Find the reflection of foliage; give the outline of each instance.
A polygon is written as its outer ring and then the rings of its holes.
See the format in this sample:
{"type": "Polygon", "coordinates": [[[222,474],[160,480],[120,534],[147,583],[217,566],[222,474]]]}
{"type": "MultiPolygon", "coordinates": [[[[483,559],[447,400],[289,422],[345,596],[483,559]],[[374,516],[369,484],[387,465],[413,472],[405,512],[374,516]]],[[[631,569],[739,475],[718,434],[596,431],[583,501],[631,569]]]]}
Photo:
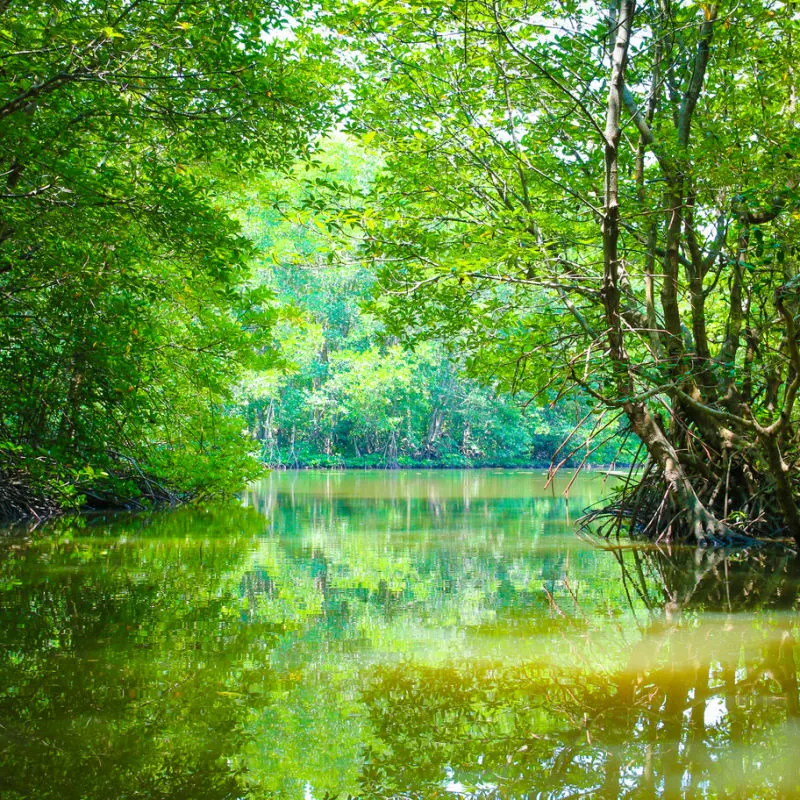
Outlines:
{"type": "Polygon", "coordinates": [[[690,608],[708,609],[731,612],[769,608],[790,610],[798,606],[797,586],[800,581],[800,561],[782,549],[765,549],[733,556],[720,549],[681,549],[670,552],[655,547],[643,550],[631,549],[624,557],[617,551],[622,580],[650,609],[659,609],[665,605],[686,610],[690,608]]]}
{"type": "Polygon", "coordinates": [[[449,797],[456,790],[487,797],[518,797],[532,791],[551,797],[574,796],[588,792],[602,797],[655,796],[656,788],[667,797],[691,796],[690,788],[704,796],[726,796],[729,791],[753,798],[775,778],[783,780],[787,788],[798,789],[800,777],[790,767],[790,754],[800,735],[793,721],[784,728],[787,706],[781,693],[756,669],[754,681],[732,688],[730,663],[724,664],[722,676],[709,669],[709,662],[695,666],[680,661],[642,673],[607,676],[527,664],[521,666],[469,665],[459,668],[439,668],[407,665],[379,672],[364,697],[379,743],[367,750],[362,776],[365,797],[449,797]],[[758,707],[758,720],[747,720],[749,710],[758,707]]]}
{"type": "MultiPolygon", "coordinates": [[[[668,603],[666,617],[652,616],[642,635],[612,670],[593,657],[609,650],[608,632],[590,634],[572,649],[576,666],[568,668],[541,660],[519,664],[486,663],[439,667],[410,664],[376,671],[364,697],[378,742],[367,749],[362,778],[365,797],[452,797],[455,791],[485,798],[536,797],[757,797],[796,796],[800,789],[800,772],[792,753],[800,742],[797,671],[793,621],[780,612],[768,612],[760,622],[734,617],[715,619],[708,570],[695,582],[695,571],[685,567],[696,560],[692,552],[674,558],[674,575],[684,574],[683,585],[709,583],[700,594],[682,596],[694,611],[681,616],[679,603],[668,603]]],[[[758,606],[789,608],[797,604],[797,564],[785,564],[781,581],[761,572],[758,606]]],[[[717,576],[728,574],[730,591],[758,590],[757,572],[750,565],[731,562],[717,576]]],[[[666,558],[645,556],[646,567],[663,569],[666,558]]],[[[620,560],[638,572],[642,554],[620,560]]],[[[727,599],[725,580],[716,580],[716,589],[727,599]]],[[[674,594],[677,587],[664,585],[661,590],[674,594]]]]}
{"type": "MultiPolygon", "coordinates": [[[[4,647],[1,662],[0,714],[4,721],[0,746],[4,798],[185,798],[214,800],[245,795],[246,787],[239,756],[251,715],[264,705],[271,673],[251,657],[253,646],[276,638],[267,627],[240,625],[238,586],[229,576],[237,561],[238,536],[227,536],[230,514],[201,509],[156,517],[160,534],[169,533],[176,539],[150,538],[148,521],[131,520],[77,531],[62,523],[62,536],[22,545],[4,545],[3,572],[11,578],[0,611],[4,647]],[[180,534],[202,523],[203,537],[188,541],[180,534]],[[59,565],[58,569],[42,569],[51,561],[59,565]]],[[[257,518],[234,509],[244,524],[261,525],[257,518]]]]}
{"type": "Polygon", "coordinates": [[[603,604],[589,577],[614,575],[614,563],[585,548],[568,556],[572,540],[557,536],[544,544],[544,531],[563,531],[563,500],[542,492],[543,476],[449,472],[436,478],[390,473],[280,475],[269,492],[247,498],[262,510],[197,506],[149,516],[61,520],[28,539],[4,540],[0,569],[0,636],[6,648],[0,659],[0,713],[8,722],[0,742],[0,780],[12,799],[34,796],[196,798],[301,796],[306,781],[319,793],[357,787],[359,747],[373,739],[358,693],[368,664],[423,650],[434,658],[446,657],[454,648],[496,647],[500,636],[553,635],[565,627],[549,603],[569,597],[563,581],[569,561],[576,591],[603,604]]]}
{"type": "MultiPolygon", "coordinates": [[[[543,539],[544,534],[564,532],[564,499],[542,489],[546,478],[540,473],[449,472],[444,474],[408,473],[358,473],[302,474],[299,480],[283,475],[272,487],[279,487],[275,496],[263,490],[248,500],[270,515],[273,537],[260,545],[256,558],[265,575],[282,577],[258,612],[273,620],[311,618],[321,613],[331,627],[336,619],[342,630],[369,634],[371,641],[384,640],[388,631],[396,638],[400,622],[417,630],[463,626],[478,638],[507,631],[546,629],[550,622],[548,593],[567,595],[563,582],[570,539],[543,539]]],[[[584,548],[571,554],[572,566],[582,597],[604,607],[610,596],[604,585],[617,576],[611,558],[599,565],[594,551],[584,548]]],[[[575,501],[578,509],[602,491],[602,481],[586,478],[575,501]]],[[[625,601],[620,586],[618,602],[625,601]]]]}

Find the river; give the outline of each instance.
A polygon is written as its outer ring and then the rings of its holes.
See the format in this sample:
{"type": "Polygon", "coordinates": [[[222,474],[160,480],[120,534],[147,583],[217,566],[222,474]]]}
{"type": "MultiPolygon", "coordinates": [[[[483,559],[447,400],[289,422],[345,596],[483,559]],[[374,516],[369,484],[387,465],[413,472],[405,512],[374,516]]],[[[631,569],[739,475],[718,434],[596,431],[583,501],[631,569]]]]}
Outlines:
{"type": "Polygon", "coordinates": [[[170,800],[375,798],[800,797],[800,738],[796,650],[799,567],[786,556],[741,557],[666,547],[598,546],[574,535],[574,518],[585,507],[606,497],[613,487],[598,473],[579,476],[564,499],[568,474],[547,489],[541,471],[274,472],[236,502],[193,506],[147,514],[81,517],[0,538],[0,797],[4,800],[156,798],[170,800]]]}

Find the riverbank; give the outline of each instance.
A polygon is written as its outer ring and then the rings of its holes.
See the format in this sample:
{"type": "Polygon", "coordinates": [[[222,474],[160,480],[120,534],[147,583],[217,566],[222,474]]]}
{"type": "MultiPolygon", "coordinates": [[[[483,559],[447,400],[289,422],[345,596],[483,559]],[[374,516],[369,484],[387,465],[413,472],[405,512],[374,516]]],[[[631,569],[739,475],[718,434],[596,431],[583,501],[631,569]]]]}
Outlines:
{"type": "MultiPolygon", "coordinates": [[[[114,493],[106,482],[102,485],[63,481],[54,476],[49,479],[31,475],[27,470],[2,469],[0,473],[0,525],[9,525],[27,521],[40,522],[69,513],[82,513],[106,510],[134,511],[141,510],[159,505],[174,505],[191,500],[191,496],[174,493],[160,485],[141,479],[131,485],[125,493],[114,493]]],[[[106,476],[119,485],[131,483],[130,476],[106,476]]]]}
{"type": "Polygon", "coordinates": [[[28,521],[39,522],[68,513],[78,513],[107,510],[142,510],[160,505],[176,505],[194,498],[202,492],[174,484],[143,469],[134,459],[118,457],[116,464],[109,463],[104,469],[90,465],[75,466],[72,461],[66,462],[45,452],[34,453],[7,446],[2,449],[3,462],[0,466],[0,525],[28,521]]]}
{"type": "MultiPolygon", "coordinates": [[[[292,470],[338,469],[346,470],[353,469],[382,470],[407,469],[439,470],[464,469],[549,469],[553,464],[553,458],[527,460],[511,458],[473,458],[449,455],[438,459],[417,459],[401,456],[389,461],[385,456],[348,457],[337,455],[327,456],[321,455],[310,458],[290,460],[266,465],[266,469],[279,471],[292,470]]],[[[605,469],[613,466],[608,463],[594,462],[582,463],[580,458],[571,458],[559,466],[565,469],[605,469]]],[[[624,469],[630,466],[630,462],[615,462],[613,467],[624,469]]]]}

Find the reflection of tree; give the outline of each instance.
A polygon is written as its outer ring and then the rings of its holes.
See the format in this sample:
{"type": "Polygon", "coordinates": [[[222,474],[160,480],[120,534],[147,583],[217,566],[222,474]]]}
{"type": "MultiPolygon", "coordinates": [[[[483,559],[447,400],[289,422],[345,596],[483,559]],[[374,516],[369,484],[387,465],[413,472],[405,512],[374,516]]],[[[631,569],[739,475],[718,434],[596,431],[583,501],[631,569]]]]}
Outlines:
{"type": "MultiPolygon", "coordinates": [[[[543,582],[555,602],[568,597],[562,584],[568,565],[583,577],[612,574],[615,564],[599,565],[592,550],[583,564],[560,537],[537,553],[538,526],[545,514],[562,530],[553,498],[509,499],[498,483],[496,496],[466,498],[459,481],[435,498],[406,496],[353,502],[305,497],[298,484],[295,504],[286,492],[269,506],[270,520],[251,509],[194,507],[165,514],[99,520],[88,530],[86,520],[57,522],[42,538],[22,543],[0,543],[0,638],[0,798],[155,798],[211,800],[275,791],[275,797],[302,797],[306,781],[319,793],[355,787],[359,745],[369,739],[357,693],[367,663],[386,652],[399,653],[422,642],[446,653],[454,634],[475,640],[492,633],[518,635],[521,623],[553,622],[543,582]]],[[[598,598],[601,592],[586,584],[580,596],[598,598]]]]}
{"type": "Polygon", "coordinates": [[[788,612],[796,607],[798,568],[793,561],[752,557],[744,564],[715,553],[677,555],[627,550],[619,559],[566,538],[521,532],[511,503],[447,499],[441,524],[411,504],[376,503],[351,519],[345,506],[297,502],[294,512],[284,496],[267,521],[251,509],[183,509],[151,521],[138,517],[83,533],[67,525],[23,546],[0,540],[0,762],[0,799],[66,797],[219,800],[224,797],[302,797],[307,783],[318,800],[325,791],[354,791],[361,744],[372,743],[361,771],[364,797],[449,797],[460,787],[486,797],[622,797],[791,796],[798,782],[791,757],[798,709],[793,624],[788,612]],[[506,652],[499,663],[480,661],[449,668],[430,666],[441,658],[452,664],[456,652],[506,652]],[[429,666],[406,662],[371,673],[370,663],[398,659],[413,648],[429,666]],[[642,619],[621,616],[627,597],[642,619]],[[507,647],[526,647],[516,656],[507,647]]]}
{"type": "MultiPolygon", "coordinates": [[[[591,633],[580,644],[564,639],[573,667],[555,667],[552,658],[513,666],[487,663],[444,668],[408,664],[378,671],[365,697],[377,742],[367,751],[362,776],[366,797],[452,797],[458,790],[474,797],[667,797],[797,797],[800,789],[798,690],[793,619],[787,612],[797,606],[799,567],[795,560],[771,561],[772,571],[755,556],[742,563],[718,553],[681,553],[670,556],[658,551],[626,551],[619,558],[626,584],[636,606],[650,608],[637,640],[620,664],[612,668],[594,659],[591,633]]],[[[607,653],[611,626],[594,633],[607,653]]]]}

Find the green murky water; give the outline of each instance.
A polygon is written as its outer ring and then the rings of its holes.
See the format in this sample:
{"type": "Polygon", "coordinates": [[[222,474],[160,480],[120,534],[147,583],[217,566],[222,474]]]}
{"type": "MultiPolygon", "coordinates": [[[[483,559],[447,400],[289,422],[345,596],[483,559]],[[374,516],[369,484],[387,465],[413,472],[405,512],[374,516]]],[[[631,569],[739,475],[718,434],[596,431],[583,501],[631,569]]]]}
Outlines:
{"type": "Polygon", "coordinates": [[[800,734],[795,644],[800,567],[786,558],[740,561],[717,554],[591,547],[573,535],[568,517],[609,490],[600,476],[583,476],[571,487],[569,507],[559,493],[545,490],[540,472],[278,473],[247,492],[242,504],[193,507],[157,514],[58,522],[30,534],[0,540],[0,798],[186,798],[361,798],[800,797],[800,734]]]}

